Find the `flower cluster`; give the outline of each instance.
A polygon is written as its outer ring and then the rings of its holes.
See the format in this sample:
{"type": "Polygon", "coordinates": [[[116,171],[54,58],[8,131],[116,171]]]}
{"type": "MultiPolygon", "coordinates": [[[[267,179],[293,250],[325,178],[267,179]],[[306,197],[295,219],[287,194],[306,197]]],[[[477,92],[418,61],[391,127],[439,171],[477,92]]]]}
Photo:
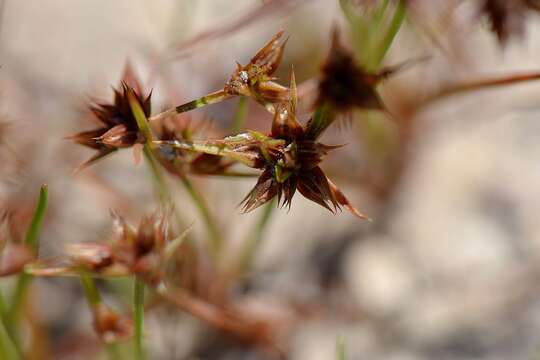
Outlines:
{"type": "Polygon", "coordinates": [[[97,150],[97,153],[79,167],[82,169],[87,166],[119,149],[131,147],[138,143],[144,143],[145,140],[140,131],[130,105],[129,99],[130,93],[141,106],[146,116],[150,116],[151,110],[151,92],[147,95],[143,95],[142,87],[134,75],[132,70],[128,63],[125,70],[119,89],[113,89],[114,93],[114,98],[112,103],[102,102],[97,102],[90,104],[90,110],[95,120],[100,123],[99,127],[94,129],[78,133],[68,137],[68,138],[81,145],[97,150]]]}
{"type": "Polygon", "coordinates": [[[97,149],[99,153],[83,165],[87,165],[120,148],[129,147],[149,140],[143,136],[130,102],[130,97],[139,104],[146,118],[150,118],[152,126],[157,133],[157,146],[153,152],[158,161],[170,172],[183,177],[188,173],[211,175],[224,175],[234,163],[239,162],[262,171],[256,185],[241,203],[244,213],[253,210],[277,196],[279,204],[290,206],[296,190],[308,199],[334,212],[344,206],[358,217],[365,218],[350,203],[340,190],[328,178],[318,166],[328,152],[339,147],[322,144],[317,140],[334,120],[336,111],[346,111],[354,107],[383,109],[382,103],[375,90],[376,83],[395,71],[386,69],[376,74],[367,73],[355,64],[351,54],[340,45],[337,32],[334,33],[333,44],[327,61],[323,68],[323,77],[319,84],[318,109],[304,127],[296,120],[297,92],[293,73],[290,87],[279,85],[273,75],[280,64],[287,40],[281,41],[284,32],[279,32],[255,54],[247,65],[243,66],[239,64],[222,90],[182,105],[153,117],[150,116],[150,95],[144,97],[139,81],[135,80],[132,70],[128,67],[120,91],[115,90],[114,104],[91,105],[91,110],[104,126],[97,129],[77,134],[71,137],[77,143],[97,149]],[[191,126],[179,124],[175,119],[176,114],[222,100],[234,96],[250,97],[274,115],[270,133],[266,135],[253,131],[214,140],[193,140],[191,126]],[[131,79],[133,86],[129,86],[125,78],[131,79]]]}

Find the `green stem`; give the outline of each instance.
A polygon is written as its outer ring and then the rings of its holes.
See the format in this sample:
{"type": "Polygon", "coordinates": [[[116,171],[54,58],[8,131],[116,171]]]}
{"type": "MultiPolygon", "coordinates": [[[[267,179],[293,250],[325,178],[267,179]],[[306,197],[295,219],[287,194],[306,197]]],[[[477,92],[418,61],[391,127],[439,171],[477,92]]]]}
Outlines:
{"type": "Polygon", "coordinates": [[[206,226],[207,230],[209,234],[209,247],[211,252],[215,260],[218,257],[222,248],[223,242],[217,223],[214,218],[209,209],[203,196],[197,190],[192,183],[186,176],[182,176],[181,179],[183,184],[195,205],[199,211],[201,215],[206,226]]]}
{"type": "Polygon", "coordinates": [[[21,359],[21,357],[17,348],[17,347],[11,338],[5,326],[4,322],[0,322],[0,357],[3,359],[12,360],[16,360],[21,359]]]}
{"type": "Polygon", "coordinates": [[[231,127],[231,132],[234,134],[239,133],[242,129],[243,128],[247,112],[247,98],[243,96],[242,95],[239,99],[236,110],[232,126],[231,127]]]}
{"type": "MultiPolygon", "coordinates": [[[[48,190],[47,185],[41,185],[38,202],[36,207],[29,227],[26,234],[25,243],[32,251],[37,258],[39,247],[38,240],[38,236],[42,226],[48,203],[48,190]]],[[[7,321],[5,325],[7,330],[16,341],[15,331],[16,325],[22,304],[24,303],[26,291],[31,282],[32,276],[26,273],[22,273],[18,278],[14,291],[10,300],[9,309],[6,315],[7,321]]]]}
{"type": "Polygon", "coordinates": [[[378,8],[375,13],[373,23],[373,28],[378,30],[390,1],[391,0],[383,0],[378,8]]]}
{"type": "Polygon", "coordinates": [[[423,100],[422,106],[424,106],[428,103],[450,96],[467,92],[487,89],[495,87],[511,85],[529,81],[540,80],[540,72],[533,72],[531,73],[527,73],[502,77],[496,78],[491,78],[483,80],[474,80],[472,81],[454,85],[443,89],[429,96],[423,100]]]}
{"type": "Polygon", "coordinates": [[[6,313],[7,312],[5,300],[2,293],[0,291],[0,315],[1,313],[0,322],[0,357],[7,359],[14,359],[16,360],[21,358],[19,352],[8,331],[6,327],[7,320],[6,313]]]}
{"type": "MultiPolygon", "coordinates": [[[[81,283],[83,287],[85,296],[91,311],[95,311],[95,308],[100,305],[101,301],[101,297],[98,291],[94,280],[91,276],[84,272],[80,272],[79,276],[81,283]]],[[[116,343],[105,343],[105,349],[107,353],[110,360],[116,360],[121,358],[118,347],[116,343]]]]}
{"type": "Polygon", "coordinates": [[[143,360],[145,357],[143,346],[144,313],[144,296],[145,286],[143,281],[136,278],[134,280],[134,316],[134,356],[136,360],[143,360]]]}
{"type": "Polygon", "coordinates": [[[346,18],[352,33],[353,42],[355,52],[359,59],[361,59],[363,64],[365,64],[370,54],[366,49],[366,45],[370,37],[369,29],[369,25],[365,19],[358,15],[350,1],[351,0],[339,0],[340,6],[346,18]]]}
{"type": "MultiPolygon", "coordinates": [[[[162,146],[169,146],[180,149],[225,157],[239,162],[249,167],[255,167],[256,161],[256,156],[249,152],[243,151],[239,151],[233,146],[229,146],[223,142],[199,141],[173,140],[171,141],[155,141],[154,144],[162,146]]],[[[242,138],[243,143],[247,143],[246,138],[242,138]]]]}
{"type": "Polygon", "coordinates": [[[4,296],[2,292],[0,292],[0,320],[4,323],[8,322],[7,321],[8,307],[4,296]]]}
{"type": "MultiPolygon", "coordinates": [[[[167,184],[166,179],[152,151],[155,146],[153,140],[153,136],[144,112],[140,104],[134,96],[130,96],[129,99],[132,112],[136,120],[139,129],[146,139],[146,143],[144,144],[143,153],[151,172],[157,194],[161,202],[164,203],[173,202],[173,196],[167,184]]],[[[184,222],[179,211],[176,206],[173,206],[178,228],[184,228],[184,222]]]]}
{"type": "Polygon", "coordinates": [[[38,251],[38,236],[41,229],[47,207],[48,201],[48,189],[46,184],[41,186],[40,191],[38,202],[29,228],[27,232],[25,240],[25,244],[30,247],[37,257],[38,251]]]}
{"type": "Polygon", "coordinates": [[[83,287],[85,296],[89,305],[92,309],[101,303],[101,298],[94,281],[87,273],[81,272],[80,275],[80,280],[83,287]]]}
{"type": "Polygon", "coordinates": [[[374,52],[373,60],[371,63],[371,70],[377,69],[388,51],[402,24],[405,17],[406,11],[406,4],[405,0],[400,0],[396,6],[395,10],[394,15],[378,49],[374,52]]]}
{"type": "Polygon", "coordinates": [[[164,175],[159,167],[157,162],[152,152],[146,143],[143,150],[145,158],[151,173],[158,196],[163,204],[172,200],[172,196],[169,189],[164,175]]]}
{"type": "Polygon", "coordinates": [[[347,359],[345,346],[345,342],[344,338],[340,336],[341,337],[338,337],[336,345],[336,356],[337,360],[345,360],[347,359]]]}
{"type": "Polygon", "coordinates": [[[199,108],[207,105],[216,103],[232,98],[232,95],[227,94],[222,90],[220,90],[215,92],[197,99],[178,106],[155,115],[149,118],[150,123],[151,122],[160,120],[164,118],[199,108]]]}
{"type": "MultiPolygon", "coordinates": [[[[152,151],[156,145],[152,138],[152,133],[144,112],[140,104],[132,93],[128,93],[130,106],[140,131],[142,132],[146,140],[144,147],[144,152],[145,156],[149,161],[150,167],[156,181],[159,185],[161,193],[171,199],[165,180],[161,175],[154,157],[152,151]]],[[[217,255],[222,245],[221,235],[217,225],[201,194],[197,191],[191,182],[186,176],[181,177],[183,183],[201,214],[210,234],[211,246],[214,255],[217,255]]],[[[226,95],[222,90],[205,97],[204,103],[207,104],[223,100],[223,96],[226,95]]],[[[181,105],[175,109],[180,109],[185,105],[181,105]]]]}
{"type": "MultiPolygon", "coordinates": [[[[369,30],[369,35],[367,39],[369,42],[366,47],[368,48],[363,51],[367,52],[366,58],[371,61],[373,53],[377,51],[377,47],[379,44],[379,35],[381,31],[381,25],[385,16],[390,0],[383,0],[379,6],[374,12],[373,19],[370,23],[369,30]]],[[[369,65],[369,61],[365,64],[369,65]]]]}
{"type": "Polygon", "coordinates": [[[306,137],[310,139],[316,140],[333,122],[336,118],[336,116],[329,105],[323,104],[317,107],[312,118],[307,125],[307,131],[306,137]]]}
{"type": "Polygon", "coordinates": [[[264,237],[265,232],[270,219],[273,212],[276,207],[276,198],[265,205],[260,217],[246,242],[240,256],[238,264],[238,270],[240,274],[243,274],[250,270],[257,251],[259,249],[264,237]]]}

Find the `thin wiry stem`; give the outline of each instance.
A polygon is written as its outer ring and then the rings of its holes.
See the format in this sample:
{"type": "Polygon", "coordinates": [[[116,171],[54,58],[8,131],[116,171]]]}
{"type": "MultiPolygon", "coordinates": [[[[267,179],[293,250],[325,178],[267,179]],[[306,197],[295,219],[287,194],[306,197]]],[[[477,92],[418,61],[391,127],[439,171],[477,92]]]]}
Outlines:
{"type": "MultiPolygon", "coordinates": [[[[239,162],[249,167],[254,167],[257,159],[253,154],[243,151],[239,151],[233,146],[229,146],[223,142],[200,141],[174,140],[172,141],[155,141],[156,145],[166,146],[170,146],[174,148],[191,151],[226,157],[239,162]]],[[[241,138],[241,141],[245,141],[245,138],[241,138]]]]}
{"type": "Polygon", "coordinates": [[[239,99],[231,128],[231,133],[235,134],[241,131],[244,125],[247,112],[247,98],[243,96],[242,95],[239,99]]]}
{"type": "MultiPolygon", "coordinates": [[[[379,46],[379,36],[376,36],[381,33],[381,26],[385,17],[390,0],[383,0],[379,6],[374,12],[373,19],[370,24],[369,28],[369,32],[370,36],[368,36],[368,42],[366,58],[369,59],[372,57],[374,51],[377,51],[377,47],[379,46]]],[[[378,66],[378,63],[373,65],[378,66]]]]}
{"type": "Polygon", "coordinates": [[[263,240],[270,219],[276,206],[276,198],[264,205],[263,210],[260,217],[252,230],[241,251],[238,263],[238,273],[243,274],[251,269],[255,256],[263,240]]]}
{"type": "Polygon", "coordinates": [[[11,338],[5,326],[4,322],[0,322],[0,357],[3,359],[16,360],[21,359],[21,357],[17,348],[17,347],[11,338]]]}
{"type": "Polygon", "coordinates": [[[93,279],[87,274],[83,272],[81,272],[79,277],[84,290],[84,293],[88,303],[92,309],[96,306],[100,304],[101,298],[98,291],[93,279]]]}
{"type": "MultiPolygon", "coordinates": [[[[79,276],[81,283],[83,287],[85,296],[91,311],[94,312],[96,308],[100,305],[101,301],[101,297],[98,291],[93,278],[87,274],[82,271],[79,276]]],[[[119,352],[117,344],[113,343],[106,343],[105,346],[106,351],[110,360],[116,360],[121,358],[119,352]]]]}
{"type": "Polygon", "coordinates": [[[178,106],[160,113],[153,116],[148,119],[151,122],[159,120],[178,114],[199,108],[207,105],[216,103],[232,98],[232,95],[227,94],[222,90],[220,90],[215,92],[197,99],[178,106]]]}
{"type": "Polygon", "coordinates": [[[341,337],[338,337],[336,345],[336,359],[339,360],[345,360],[347,359],[345,346],[345,342],[344,338],[340,336],[341,337]]]}
{"type": "MultiPolygon", "coordinates": [[[[130,101],[131,108],[139,128],[145,137],[146,141],[143,151],[159,189],[162,199],[166,197],[170,201],[172,201],[172,197],[156,161],[152,152],[156,145],[153,140],[152,133],[145,115],[141,106],[132,95],[130,101]]],[[[182,182],[202,216],[210,236],[209,238],[210,244],[210,248],[216,256],[222,245],[222,239],[217,224],[208,207],[204,199],[186,176],[181,176],[182,182]]]]}
{"type": "Polygon", "coordinates": [[[423,100],[423,105],[439,100],[446,97],[471,91],[486,89],[494,87],[516,84],[529,81],[540,80],[540,72],[533,72],[524,74],[508,76],[483,80],[479,80],[462,83],[445,88],[423,100]]]}
{"type": "MultiPolygon", "coordinates": [[[[38,201],[29,227],[26,234],[25,241],[25,245],[29,247],[36,257],[38,253],[38,236],[42,226],[48,203],[48,190],[47,185],[43,184],[41,187],[38,201]]],[[[6,326],[8,331],[17,343],[15,329],[21,307],[24,302],[27,289],[31,282],[32,276],[26,273],[22,273],[18,279],[10,301],[10,307],[7,316],[7,321],[6,326]]]]}
{"type": "Polygon", "coordinates": [[[46,184],[41,186],[40,191],[38,202],[29,228],[26,235],[25,240],[25,244],[31,248],[36,256],[38,252],[38,236],[41,229],[47,207],[48,201],[48,188],[46,184]]]}
{"type": "Polygon", "coordinates": [[[189,179],[185,176],[181,176],[181,180],[183,184],[202,217],[209,235],[209,246],[214,258],[218,258],[223,245],[223,240],[216,221],[209,209],[204,198],[189,179]]]}
{"type": "Polygon", "coordinates": [[[405,18],[406,12],[406,4],[404,0],[400,0],[397,5],[392,19],[383,39],[382,40],[380,45],[375,52],[373,59],[372,65],[374,69],[378,68],[384,57],[388,51],[400,28],[405,18]]]}
{"type": "Polygon", "coordinates": [[[143,345],[144,314],[144,297],[145,285],[143,281],[136,278],[134,278],[134,293],[133,297],[134,311],[133,315],[134,325],[134,358],[137,360],[141,360],[145,359],[145,355],[143,345]]]}
{"type": "Polygon", "coordinates": [[[0,293],[0,311],[1,315],[0,324],[0,357],[6,359],[12,359],[17,360],[21,358],[19,351],[15,343],[11,337],[6,327],[6,314],[7,310],[6,307],[5,300],[2,293],[0,293]]]}

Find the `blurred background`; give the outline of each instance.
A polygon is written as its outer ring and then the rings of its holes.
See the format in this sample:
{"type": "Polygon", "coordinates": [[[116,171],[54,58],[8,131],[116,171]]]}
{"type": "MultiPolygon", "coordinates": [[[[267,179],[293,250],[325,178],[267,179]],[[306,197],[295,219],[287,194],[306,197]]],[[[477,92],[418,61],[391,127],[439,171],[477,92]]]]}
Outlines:
{"type": "MultiPolygon", "coordinates": [[[[449,96],[426,104],[420,101],[445,86],[467,81],[540,70],[540,17],[533,12],[523,16],[524,33],[501,46],[479,9],[479,1],[411,1],[408,16],[383,63],[389,65],[427,54],[431,58],[385,81],[378,89],[392,116],[374,112],[354,112],[352,122],[333,127],[322,139],[327,144],[348,144],[328,156],[320,165],[359,210],[369,215],[374,222],[359,221],[347,212],[333,214],[297,195],[290,210],[276,209],[272,214],[242,293],[243,306],[272,317],[286,319],[287,327],[279,336],[280,347],[290,360],[336,359],[336,342],[342,337],[349,359],[540,359],[540,83],[533,82],[449,96]]],[[[109,210],[113,208],[133,223],[157,206],[145,164],[135,165],[131,150],[122,151],[75,175],[72,171],[92,153],[64,138],[93,126],[85,106],[92,99],[112,100],[111,86],[117,86],[128,58],[148,90],[153,87],[153,113],[199,97],[224,86],[237,61],[243,64],[280,28],[290,37],[278,76],[285,85],[292,65],[302,89],[301,119],[307,120],[312,109],[313,82],[329,49],[332,26],[340,27],[344,43],[351,45],[348,28],[337,0],[235,0],[93,0],[3,0],[0,39],[0,107],[4,123],[1,130],[0,201],[16,208],[33,207],[41,183],[49,184],[50,204],[40,242],[40,259],[60,256],[66,243],[105,240],[111,228],[109,210]]],[[[30,298],[36,319],[44,330],[42,346],[48,350],[35,358],[88,359],[99,357],[90,314],[78,282],[69,278],[37,279],[30,298]]],[[[232,341],[200,321],[170,306],[149,308],[146,319],[146,343],[150,359],[265,359],[273,356],[252,346],[232,341]]],[[[226,239],[225,259],[232,260],[263,210],[241,215],[238,204],[255,183],[255,178],[196,177],[191,178],[203,194],[226,239]]],[[[238,99],[192,111],[192,121],[206,121],[202,137],[225,133],[234,116],[238,99]]],[[[204,225],[181,184],[171,176],[176,204],[198,239],[205,236],[204,225]]],[[[268,131],[272,117],[249,100],[245,128],[268,131]]],[[[107,302],[129,313],[130,300],[122,297],[120,285],[100,284],[107,302]]]]}

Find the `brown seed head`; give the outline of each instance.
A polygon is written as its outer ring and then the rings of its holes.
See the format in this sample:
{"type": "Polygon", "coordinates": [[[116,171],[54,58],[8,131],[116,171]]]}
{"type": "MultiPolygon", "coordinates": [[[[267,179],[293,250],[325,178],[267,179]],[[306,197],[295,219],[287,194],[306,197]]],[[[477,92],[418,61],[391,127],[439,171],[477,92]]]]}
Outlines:
{"type": "Polygon", "coordinates": [[[67,138],[73,141],[84,146],[92,148],[99,152],[80,166],[85,167],[118,149],[123,148],[130,147],[137,143],[143,143],[144,139],[138,128],[136,120],[133,115],[129,101],[128,95],[131,91],[135,98],[140,104],[146,116],[149,117],[151,110],[151,92],[146,96],[142,94],[141,86],[134,76],[130,66],[128,65],[124,73],[119,89],[113,89],[114,93],[113,103],[99,102],[90,105],[89,107],[95,119],[101,126],[95,129],[78,133],[67,138]]]}
{"type": "MultiPolygon", "coordinates": [[[[276,106],[270,138],[277,140],[284,140],[285,144],[280,150],[267,156],[264,170],[255,186],[241,203],[243,211],[248,212],[262,205],[277,196],[279,205],[290,207],[294,195],[297,189],[305,197],[319,204],[334,213],[343,206],[350,210],[355,215],[365,219],[350,203],[346,198],[328,179],[319,166],[323,158],[330,150],[340,147],[325,145],[310,137],[309,121],[305,128],[297,121],[295,112],[296,100],[293,95],[289,102],[276,106]]],[[[291,94],[296,94],[294,76],[292,76],[291,94]]]]}
{"type": "Polygon", "coordinates": [[[237,63],[237,67],[226,84],[224,88],[225,93],[229,95],[239,95],[251,97],[265,106],[270,103],[274,103],[284,101],[288,98],[288,89],[274,82],[272,76],[277,69],[282,59],[283,53],[287,40],[280,42],[280,40],[283,35],[283,31],[280,31],[261,49],[257,53],[250,61],[247,65],[243,66],[237,63]]]}

